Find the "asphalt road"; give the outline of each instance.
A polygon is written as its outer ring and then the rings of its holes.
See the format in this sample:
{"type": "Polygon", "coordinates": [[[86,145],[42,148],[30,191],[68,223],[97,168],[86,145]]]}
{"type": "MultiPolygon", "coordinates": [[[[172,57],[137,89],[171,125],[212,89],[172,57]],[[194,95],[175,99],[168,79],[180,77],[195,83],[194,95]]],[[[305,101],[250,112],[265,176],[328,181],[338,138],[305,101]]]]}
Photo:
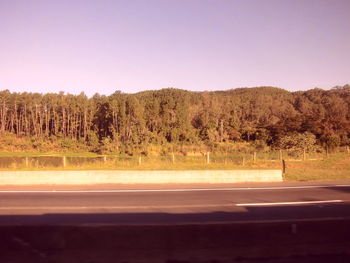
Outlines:
{"type": "Polygon", "coordinates": [[[105,225],[164,224],[213,223],[283,221],[294,220],[324,220],[350,218],[350,183],[339,185],[299,185],[292,186],[283,184],[268,186],[267,185],[250,187],[224,187],[176,188],[135,189],[71,190],[52,191],[34,190],[0,190],[0,225],[82,225],[101,224],[105,225]]]}
{"type": "Polygon", "coordinates": [[[36,186],[19,189],[8,187],[0,189],[0,262],[94,262],[113,263],[117,262],[194,263],[218,262],[223,263],[263,263],[350,262],[350,182],[332,183],[315,183],[294,183],[218,186],[146,186],[98,186],[87,189],[83,187],[46,187],[36,186]]]}

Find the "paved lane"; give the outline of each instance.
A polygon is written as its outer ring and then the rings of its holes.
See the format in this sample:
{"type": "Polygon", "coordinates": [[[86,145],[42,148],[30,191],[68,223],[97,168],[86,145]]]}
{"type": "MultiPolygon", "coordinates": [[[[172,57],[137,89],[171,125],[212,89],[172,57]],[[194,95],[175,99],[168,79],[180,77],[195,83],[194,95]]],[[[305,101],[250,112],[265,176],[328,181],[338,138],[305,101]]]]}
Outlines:
{"type": "Polygon", "coordinates": [[[283,187],[225,188],[173,189],[121,190],[61,191],[0,191],[0,225],[17,224],[146,224],[201,223],[223,222],[285,220],[319,220],[333,218],[343,218],[350,217],[350,185],[329,185],[320,187],[314,186],[283,187]]]}
{"type": "Polygon", "coordinates": [[[121,191],[117,189],[97,188],[84,191],[77,189],[59,192],[50,191],[36,192],[29,188],[19,192],[14,189],[10,192],[0,191],[0,262],[61,262],[62,258],[77,262],[210,262],[245,262],[249,263],[264,262],[348,262],[350,258],[350,185],[312,185],[280,187],[286,184],[280,186],[227,188],[175,189],[169,186],[162,190],[159,185],[153,190],[148,187],[141,190],[135,190],[125,187],[121,191]]]}

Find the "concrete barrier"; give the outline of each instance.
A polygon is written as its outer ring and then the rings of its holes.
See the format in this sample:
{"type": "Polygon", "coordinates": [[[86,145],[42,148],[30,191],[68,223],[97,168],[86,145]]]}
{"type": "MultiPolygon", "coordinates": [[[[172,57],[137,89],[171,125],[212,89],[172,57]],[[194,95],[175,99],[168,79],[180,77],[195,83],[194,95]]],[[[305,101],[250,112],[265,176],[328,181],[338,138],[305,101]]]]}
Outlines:
{"type": "Polygon", "coordinates": [[[82,171],[0,171],[0,185],[24,185],[57,184],[61,185],[100,184],[154,184],[209,183],[217,184],[224,183],[264,182],[279,182],[283,180],[281,170],[195,170],[173,171],[130,170],[126,171],[122,170],[86,170],[82,171]]]}

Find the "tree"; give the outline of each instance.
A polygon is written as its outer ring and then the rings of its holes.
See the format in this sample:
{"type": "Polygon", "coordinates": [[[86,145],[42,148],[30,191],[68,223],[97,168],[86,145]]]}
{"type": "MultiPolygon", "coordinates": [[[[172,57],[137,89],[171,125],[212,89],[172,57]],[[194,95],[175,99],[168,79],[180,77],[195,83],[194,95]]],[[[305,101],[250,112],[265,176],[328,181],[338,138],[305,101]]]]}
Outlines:
{"type": "Polygon", "coordinates": [[[304,140],[330,148],[349,144],[350,126],[350,87],[346,85],[329,90],[315,89],[307,91],[291,92],[272,87],[244,88],[226,91],[204,92],[192,92],[171,88],[154,91],[146,91],[133,94],[125,94],[119,91],[109,96],[96,94],[90,99],[83,93],[78,95],[66,94],[64,92],[44,94],[34,93],[12,93],[7,90],[0,91],[0,135],[10,134],[20,138],[36,137],[34,141],[49,142],[67,139],[63,145],[83,144],[93,150],[105,144],[114,147],[120,152],[132,152],[153,144],[161,146],[168,145],[172,147],[187,144],[192,145],[205,144],[210,145],[241,141],[253,145],[274,146],[298,149],[309,147],[304,140]]]}
{"type": "Polygon", "coordinates": [[[299,151],[303,150],[307,151],[311,151],[315,149],[316,142],[316,138],[314,134],[307,132],[305,133],[295,133],[281,137],[277,144],[280,149],[291,150],[299,151]]]}

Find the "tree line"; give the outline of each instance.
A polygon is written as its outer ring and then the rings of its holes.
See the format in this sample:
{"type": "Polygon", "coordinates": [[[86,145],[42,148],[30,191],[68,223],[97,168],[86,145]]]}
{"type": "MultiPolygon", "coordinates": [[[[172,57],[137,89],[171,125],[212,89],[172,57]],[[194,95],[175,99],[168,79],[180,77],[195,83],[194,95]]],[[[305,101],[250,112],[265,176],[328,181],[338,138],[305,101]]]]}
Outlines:
{"type": "Polygon", "coordinates": [[[109,96],[96,94],[89,99],[84,93],[77,95],[61,93],[17,93],[6,90],[0,91],[0,133],[2,137],[11,135],[20,138],[30,138],[31,142],[61,141],[60,147],[67,147],[71,144],[81,144],[91,151],[110,153],[123,153],[132,154],[141,149],[146,149],[148,145],[159,145],[170,144],[177,145],[216,144],[232,142],[247,142],[258,146],[264,145],[278,148],[287,148],[294,142],[310,139],[320,146],[330,148],[342,145],[349,145],[350,125],[350,85],[335,87],[329,90],[315,89],[304,91],[291,92],[275,87],[242,88],[223,91],[193,92],[171,88],[161,90],[140,92],[135,94],[128,94],[117,91],[109,96]]]}

